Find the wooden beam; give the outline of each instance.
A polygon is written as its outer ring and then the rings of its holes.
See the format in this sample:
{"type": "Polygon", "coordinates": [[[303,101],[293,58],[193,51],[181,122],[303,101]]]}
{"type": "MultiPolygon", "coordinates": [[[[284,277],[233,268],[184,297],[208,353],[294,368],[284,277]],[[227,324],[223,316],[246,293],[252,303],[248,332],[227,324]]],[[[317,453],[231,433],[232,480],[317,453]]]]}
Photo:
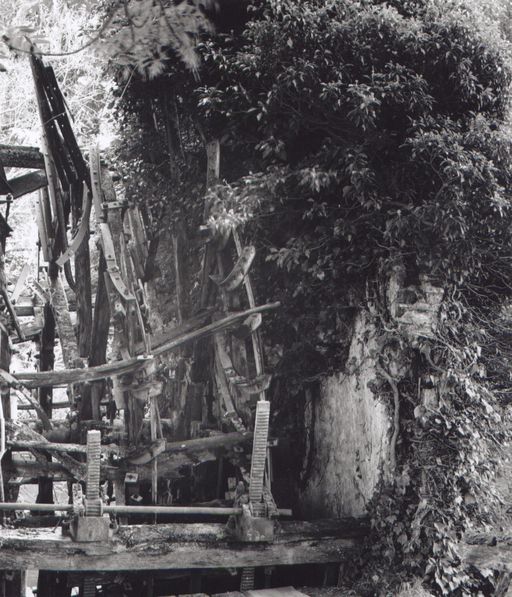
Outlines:
{"type": "Polygon", "coordinates": [[[47,186],[47,179],[44,171],[34,171],[9,180],[8,182],[14,199],[16,199],[24,195],[38,190],[43,187],[47,186]]]}
{"type": "Polygon", "coordinates": [[[146,526],[142,525],[121,527],[109,543],[78,543],[61,534],[61,529],[43,529],[3,529],[0,551],[0,567],[6,569],[37,569],[69,571],[92,570],[102,571],[117,570],[132,570],[230,568],[284,565],[321,564],[351,560],[359,555],[362,540],[367,533],[367,526],[354,520],[332,520],[309,522],[281,522],[273,544],[233,542],[223,524],[174,524],[146,526]]]}
{"type": "MultiPolygon", "coordinates": [[[[55,320],[52,309],[49,303],[46,303],[44,309],[44,323],[39,342],[39,369],[42,371],[53,370],[55,362],[54,346],[55,344],[55,320]]],[[[38,391],[38,401],[42,411],[37,411],[42,421],[46,422],[48,428],[48,421],[52,416],[53,387],[45,387],[40,387],[38,391]]],[[[43,503],[53,503],[53,481],[42,474],[38,480],[38,490],[37,501],[43,503]]],[[[33,452],[33,455],[41,454],[39,460],[42,462],[51,462],[51,457],[44,453],[33,452]]],[[[17,427],[17,433],[23,433],[23,428],[17,427]]]]}
{"type": "MultiPolygon", "coordinates": [[[[50,442],[34,431],[24,426],[8,423],[7,427],[8,447],[16,451],[23,450],[44,450],[52,454],[61,464],[53,463],[49,466],[36,462],[27,462],[13,461],[9,470],[12,475],[21,476],[56,475],[70,478],[81,478],[84,472],[82,465],[65,454],[70,453],[86,454],[85,445],[50,442]]],[[[235,432],[206,438],[200,438],[178,442],[166,442],[165,449],[158,457],[159,478],[176,479],[181,477],[180,471],[184,465],[193,466],[202,462],[213,461],[233,453],[234,448],[249,445],[252,439],[252,433],[239,433],[235,432]]],[[[115,454],[125,458],[118,467],[102,466],[101,477],[112,481],[124,479],[127,472],[137,472],[141,481],[151,479],[152,471],[152,464],[137,465],[130,463],[130,459],[136,458],[137,452],[128,453],[114,444],[102,446],[102,453],[115,454]]]]}
{"type": "Polygon", "coordinates": [[[44,159],[38,147],[18,146],[0,144],[0,161],[4,167],[8,168],[12,167],[17,168],[33,168],[44,169],[44,159]]]}
{"type": "MultiPolygon", "coordinates": [[[[52,444],[46,438],[23,423],[18,423],[6,421],[6,431],[14,440],[39,442],[44,445],[50,446],[52,444]]],[[[52,453],[68,473],[78,480],[85,480],[85,465],[77,461],[68,455],[57,452],[52,453]]],[[[38,462],[37,464],[42,464],[38,462]]]]}
{"type": "MultiPolygon", "coordinates": [[[[92,303],[91,296],[92,292],[91,279],[91,268],[89,246],[89,230],[88,223],[89,213],[81,214],[84,219],[86,230],[85,237],[78,247],[75,254],[75,275],[78,331],[77,336],[78,340],[79,356],[84,358],[89,357],[91,348],[92,322],[92,303]]],[[[78,204],[80,200],[80,196],[85,193],[86,199],[83,203],[87,203],[87,195],[88,191],[85,185],[74,185],[71,189],[71,202],[75,220],[78,220],[79,215],[78,204]]]]}
{"type": "MultiPolygon", "coordinates": [[[[243,433],[233,432],[204,438],[200,438],[178,442],[166,442],[163,455],[176,458],[179,462],[178,466],[185,464],[195,464],[217,458],[217,452],[232,449],[236,446],[240,446],[251,442],[253,436],[251,432],[243,433]]],[[[87,447],[81,444],[52,442],[37,440],[7,439],[7,446],[15,451],[24,451],[34,449],[45,450],[49,452],[63,452],[87,454],[87,447]]],[[[122,456],[127,456],[126,451],[115,444],[101,445],[102,452],[108,454],[116,454],[122,456]]],[[[8,437],[13,435],[14,429],[11,429],[8,437]]]]}
{"type": "Polygon", "coordinates": [[[237,313],[231,314],[208,325],[184,334],[172,340],[153,350],[153,355],[146,357],[135,357],[85,369],[80,368],[48,372],[15,372],[14,376],[19,380],[20,384],[28,388],[33,388],[50,385],[57,385],[94,381],[124,374],[135,370],[152,361],[154,357],[162,355],[199,338],[205,337],[233,326],[253,314],[277,308],[281,305],[277,302],[268,304],[237,313]]]}

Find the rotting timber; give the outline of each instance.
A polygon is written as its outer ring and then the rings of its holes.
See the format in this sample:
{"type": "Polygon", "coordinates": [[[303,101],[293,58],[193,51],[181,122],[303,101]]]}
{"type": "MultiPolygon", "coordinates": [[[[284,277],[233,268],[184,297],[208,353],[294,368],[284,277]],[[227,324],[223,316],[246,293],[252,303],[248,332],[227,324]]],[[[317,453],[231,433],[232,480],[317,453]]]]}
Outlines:
{"type": "MultiPolygon", "coordinates": [[[[4,517],[0,554],[0,569],[19,570],[34,568],[46,571],[38,595],[50,594],[48,587],[63,586],[65,572],[80,572],[85,594],[91,594],[91,571],[186,569],[240,569],[242,591],[254,588],[255,568],[281,565],[338,563],[357,554],[365,525],[348,521],[293,522],[276,520],[285,513],[273,501],[270,451],[275,440],[269,437],[270,404],[265,396],[271,377],[265,373],[260,327],[265,311],[279,307],[275,303],[257,306],[249,276],[255,248],[244,245],[236,228],[223,235],[207,229],[197,306],[193,309],[184,308],[179,234],[174,238],[176,287],[168,292],[176,304],[176,326],[157,330],[151,323],[152,304],[148,292],[150,255],[144,212],[117,195],[112,178],[96,147],[90,147],[86,161],[74,135],[63,97],[51,68],[33,54],[31,63],[42,129],[41,149],[0,147],[0,158],[6,167],[36,168],[31,174],[8,178],[0,163],[1,191],[10,201],[38,189],[37,221],[42,265],[32,281],[25,270],[9,296],[4,271],[0,271],[0,289],[4,305],[0,335],[0,382],[2,389],[2,490],[0,510],[4,517]],[[9,328],[13,342],[38,341],[40,356],[39,372],[10,372],[9,328]],[[67,387],[70,412],[66,422],[52,420],[52,387],[67,387]],[[39,483],[38,504],[12,505],[21,484],[39,483]],[[74,484],[69,506],[53,504],[52,482],[64,480],[74,484]],[[12,400],[35,412],[39,420],[30,425],[13,417],[12,400]],[[190,491],[190,486],[213,482],[206,477],[214,470],[215,500],[201,501],[202,491],[190,491]],[[54,370],[53,338],[59,338],[65,369],[54,370]],[[68,513],[58,528],[40,527],[46,516],[53,521],[60,508],[68,513]],[[17,302],[25,286],[31,290],[24,303],[17,302]],[[195,475],[204,464],[215,465],[202,473],[206,480],[195,475]],[[34,316],[31,324],[20,324],[20,316],[34,316]],[[12,515],[15,508],[31,513],[20,518],[12,515]],[[179,497],[173,491],[173,483],[180,487],[179,497]],[[71,317],[71,305],[76,313],[76,324],[71,317]]],[[[219,142],[213,141],[205,146],[208,162],[206,186],[214,184],[219,175],[219,142]]],[[[10,229],[2,216],[0,223],[2,251],[10,229]]]]}

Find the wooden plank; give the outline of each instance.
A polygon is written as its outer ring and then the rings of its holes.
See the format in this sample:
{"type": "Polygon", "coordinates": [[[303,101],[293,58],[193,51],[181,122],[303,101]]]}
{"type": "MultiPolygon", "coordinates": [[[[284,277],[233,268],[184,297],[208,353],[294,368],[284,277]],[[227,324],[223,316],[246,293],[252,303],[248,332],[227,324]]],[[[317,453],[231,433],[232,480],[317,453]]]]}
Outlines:
{"type": "Polygon", "coordinates": [[[95,570],[99,571],[120,570],[193,569],[256,567],[273,565],[321,564],[351,560],[359,554],[361,542],[367,531],[365,526],[349,521],[318,521],[313,522],[282,522],[273,544],[257,544],[238,543],[231,540],[223,524],[175,524],[120,527],[118,532],[109,543],[77,543],[62,534],[61,529],[3,529],[0,553],[0,567],[13,570],[38,568],[48,570],[95,570]]]}
{"type": "Polygon", "coordinates": [[[86,359],[90,355],[92,339],[92,292],[90,254],[87,233],[87,238],[79,246],[76,251],[74,263],[75,265],[75,288],[77,320],[78,356],[86,359]]]}
{"type": "Polygon", "coordinates": [[[44,160],[39,148],[28,146],[19,146],[0,144],[0,161],[5,168],[35,168],[44,169],[44,160]]]}
{"type": "Polygon", "coordinates": [[[245,592],[245,597],[307,597],[306,594],[301,592],[290,586],[288,587],[284,587],[267,589],[257,590],[252,590],[245,592]]]}
{"type": "Polygon", "coordinates": [[[79,355],[77,341],[73,325],[71,321],[67,298],[59,275],[55,279],[50,279],[50,302],[54,316],[59,339],[62,349],[63,360],[66,368],[70,369],[75,367],[83,362],[79,355]]]}
{"type": "Polygon", "coordinates": [[[9,180],[8,182],[14,199],[16,199],[26,194],[31,193],[44,187],[47,186],[47,179],[44,171],[39,170],[31,172],[9,180]]]}
{"type": "Polygon", "coordinates": [[[63,189],[66,190],[71,184],[77,180],[76,174],[72,166],[71,161],[60,130],[57,124],[57,120],[59,113],[55,111],[52,105],[52,101],[54,94],[51,84],[48,78],[48,73],[41,58],[32,53],[30,59],[38,104],[40,110],[41,124],[48,141],[51,155],[56,167],[63,189]]]}
{"type": "MultiPolygon", "coordinates": [[[[23,423],[6,422],[6,429],[13,438],[23,441],[35,441],[46,445],[50,445],[50,442],[43,436],[23,423]]],[[[61,452],[55,452],[54,450],[53,454],[55,458],[68,473],[78,480],[85,480],[85,465],[77,461],[68,455],[61,452]]],[[[41,461],[36,464],[41,465],[41,461]]]]}
{"type": "Polygon", "coordinates": [[[83,242],[88,242],[89,236],[89,223],[91,207],[91,200],[86,186],[84,186],[84,196],[83,203],[84,207],[78,230],[65,252],[57,259],[57,265],[62,266],[75,254],[76,254],[83,242]]]}
{"type": "MultiPolygon", "coordinates": [[[[55,157],[56,161],[56,166],[58,169],[59,177],[64,181],[66,177],[59,160],[57,143],[56,125],[52,118],[52,115],[46,100],[46,96],[44,90],[44,76],[42,63],[41,59],[33,54],[30,55],[30,64],[33,78],[40,123],[42,128],[43,136],[47,138],[48,145],[51,145],[51,150],[55,157]]],[[[48,176],[47,160],[47,156],[44,156],[44,146],[43,149],[43,154],[45,165],[45,169],[48,176]]]]}
{"type": "Polygon", "coordinates": [[[29,263],[25,263],[19,275],[14,288],[10,296],[11,302],[14,304],[18,299],[21,294],[25,288],[27,279],[31,271],[31,267],[29,263]]]}
{"type": "Polygon", "coordinates": [[[72,250],[75,254],[75,292],[77,307],[77,335],[79,356],[83,358],[89,357],[91,348],[92,328],[92,298],[91,269],[89,245],[89,220],[91,203],[87,186],[81,182],[70,187],[70,200],[74,222],[82,215],[78,233],[66,253],[72,250]]]}
{"type": "Polygon", "coordinates": [[[127,302],[130,301],[135,300],[135,298],[127,286],[121,274],[119,266],[117,262],[116,253],[114,246],[113,236],[109,224],[105,223],[100,223],[99,228],[101,235],[101,239],[107,267],[107,271],[117,292],[122,299],[127,302]]]}
{"type": "MultiPolygon", "coordinates": [[[[54,344],[55,346],[55,319],[50,305],[46,303],[44,309],[44,323],[39,342],[39,369],[42,371],[53,370],[55,361],[54,344]]],[[[41,419],[47,426],[52,417],[53,388],[46,386],[38,389],[38,401],[42,411],[37,411],[41,419]]],[[[53,503],[53,481],[44,475],[40,475],[38,479],[38,488],[37,501],[43,503],[53,503]]],[[[51,462],[51,457],[42,452],[33,451],[32,454],[39,457],[39,461],[44,463],[51,462]]],[[[18,431],[23,428],[17,427],[18,431]]]]}
{"type": "MultiPolygon", "coordinates": [[[[72,444],[34,440],[7,440],[7,446],[13,451],[43,450],[51,452],[76,453],[86,455],[87,451],[86,445],[80,444],[72,444]]],[[[107,446],[102,446],[102,452],[108,454],[114,454],[119,455],[123,453],[120,447],[114,444],[107,446]]]]}
{"type": "MultiPolygon", "coordinates": [[[[102,250],[100,253],[98,271],[98,280],[96,292],[91,335],[91,350],[89,360],[89,366],[96,366],[106,363],[106,356],[110,325],[110,307],[107,288],[105,279],[106,265],[102,250]]],[[[104,389],[104,381],[102,380],[89,386],[84,386],[82,394],[81,411],[80,415],[81,419],[91,419],[96,420],[100,418],[100,404],[104,389]]]]}
{"type": "Polygon", "coordinates": [[[219,182],[220,172],[220,141],[216,139],[206,143],[207,163],[206,186],[208,189],[219,182]]]}
{"type": "Polygon", "coordinates": [[[28,388],[34,388],[43,385],[59,385],[89,381],[94,381],[124,374],[128,372],[132,372],[150,362],[156,357],[176,349],[185,344],[231,327],[254,313],[258,313],[278,308],[280,303],[274,302],[227,316],[208,325],[184,334],[170,341],[155,349],[152,356],[145,357],[140,356],[122,360],[116,362],[85,369],[80,368],[49,372],[30,372],[24,371],[12,374],[19,383],[28,388]]]}
{"type": "MultiPolygon", "coordinates": [[[[7,330],[2,322],[0,322],[0,366],[6,370],[9,370],[11,359],[11,352],[9,342],[9,336],[7,330]]],[[[4,418],[11,419],[15,413],[12,412],[10,394],[8,389],[2,388],[1,399],[3,410],[4,418]]]]}
{"type": "Polygon", "coordinates": [[[466,539],[466,543],[460,542],[457,547],[458,553],[462,561],[466,564],[472,565],[479,569],[489,569],[504,572],[512,573],[512,543],[509,536],[501,533],[491,534],[493,535],[486,534],[476,535],[466,539]]]}

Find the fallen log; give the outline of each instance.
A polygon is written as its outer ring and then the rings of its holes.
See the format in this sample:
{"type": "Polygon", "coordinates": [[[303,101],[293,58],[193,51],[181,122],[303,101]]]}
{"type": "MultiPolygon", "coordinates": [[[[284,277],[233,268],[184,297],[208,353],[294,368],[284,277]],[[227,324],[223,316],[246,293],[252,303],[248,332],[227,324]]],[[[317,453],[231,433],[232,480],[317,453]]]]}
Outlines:
{"type": "Polygon", "coordinates": [[[194,524],[138,525],[121,527],[108,543],[78,543],[63,535],[59,528],[54,532],[50,529],[3,529],[0,553],[0,567],[4,569],[87,570],[107,571],[112,570],[130,570],[232,568],[284,565],[319,564],[351,560],[359,554],[362,540],[367,533],[367,527],[364,522],[351,520],[331,520],[310,522],[280,522],[273,544],[234,542],[223,524],[194,524]]]}
{"type": "Polygon", "coordinates": [[[279,307],[279,302],[267,304],[230,315],[203,327],[184,334],[168,342],[153,350],[153,355],[145,357],[140,356],[94,367],[42,372],[21,372],[12,374],[16,381],[27,388],[34,388],[44,386],[51,386],[95,381],[132,372],[153,361],[154,357],[162,355],[199,338],[203,338],[230,327],[254,313],[259,313],[279,307]]]}

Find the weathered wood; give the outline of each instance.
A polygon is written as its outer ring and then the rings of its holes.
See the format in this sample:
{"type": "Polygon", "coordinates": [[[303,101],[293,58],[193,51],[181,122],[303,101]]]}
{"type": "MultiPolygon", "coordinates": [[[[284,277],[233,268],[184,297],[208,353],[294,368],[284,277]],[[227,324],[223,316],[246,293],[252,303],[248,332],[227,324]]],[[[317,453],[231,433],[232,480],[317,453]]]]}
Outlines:
{"type": "MultiPolygon", "coordinates": [[[[29,440],[8,440],[7,445],[11,450],[16,451],[44,450],[51,453],[55,452],[74,453],[85,455],[87,454],[87,449],[85,445],[79,444],[29,440]]],[[[123,455],[124,451],[120,447],[115,444],[110,445],[101,445],[102,453],[109,454],[123,455]]]]}
{"type": "MultiPolygon", "coordinates": [[[[10,366],[11,358],[11,352],[9,344],[9,336],[5,327],[1,321],[0,324],[0,365],[3,369],[8,370],[10,366]]],[[[5,391],[2,391],[1,396],[2,408],[3,416],[7,419],[13,418],[14,413],[12,412],[11,403],[11,398],[9,390],[5,391]]]]}
{"type": "MultiPolygon", "coordinates": [[[[180,471],[184,465],[192,466],[202,462],[213,461],[233,453],[235,448],[251,447],[252,433],[229,433],[206,438],[200,438],[178,442],[166,442],[164,451],[160,454],[158,462],[160,477],[165,479],[180,478],[180,471]]],[[[12,427],[8,425],[8,446],[15,450],[34,449],[43,449],[62,461],[62,466],[56,463],[46,464],[35,462],[24,462],[14,461],[10,466],[11,473],[19,476],[26,475],[33,477],[39,474],[66,476],[73,477],[73,474],[82,475],[82,468],[76,468],[76,461],[62,460],[68,452],[72,453],[85,454],[85,446],[74,444],[47,442],[44,437],[35,433],[19,431],[17,427],[12,427]]],[[[141,481],[150,480],[152,475],[152,465],[136,466],[126,460],[120,462],[119,467],[102,467],[102,478],[114,481],[123,480],[126,473],[136,471],[141,481]]],[[[121,456],[126,456],[124,450],[114,445],[102,446],[102,453],[111,454],[115,453],[121,456]]]]}
{"type": "Polygon", "coordinates": [[[275,302],[237,313],[231,314],[208,325],[184,334],[164,344],[153,351],[152,357],[136,357],[85,369],[72,369],[60,371],[44,372],[20,372],[13,375],[21,384],[28,388],[33,388],[45,385],[59,385],[89,381],[94,381],[135,371],[156,357],[171,351],[187,343],[223,330],[235,325],[240,321],[245,319],[250,315],[278,308],[281,303],[275,302]]]}
{"type": "MultiPolygon", "coordinates": [[[[73,180],[74,174],[63,146],[62,139],[50,104],[48,100],[52,90],[47,89],[48,85],[47,76],[41,58],[31,53],[30,60],[35,89],[35,92],[40,119],[43,131],[43,137],[45,137],[60,180],[66,188],[73,180]]],[[[50,173],[46,167],[47,175],[50,173]]]]}
{"type": "Polygon", "coordinates": [[[457,550],[462,561],[466,564],[470,564],[474,566],[478,569],[489,569],[504,572],[512,573],[512,540],[510,535],[505,535],[499,533],[490,535],[488,534],[475,535],[466,537],[466,542],[459,543],[457,550]]]}
{"type": "Polygon", "coordinates": [[[53,229],[53,223],[48,188],[44,187],[39,191],[36,217],[41,248],[44,260],[49,263],[53,259],[55,236],[55,232],[53,229]]]}
{"type": "Polygon", "coordinates": [[[27,146],[17,146],[0,144],[0,161],[4,167],[23,168],[36,168],[40,169],[44,168],[44,160],[39,148],[27,146]]]}
{"type": "Polygon", "coordinates": [[[183,292],[181,268],[181,261],[179,253],[181,249],[181,239],[177,234],[173,234],[172,237],[175,280],[176,306],[177,319],[178,325],[181,325],[183,321],[183,292]]]}
{"type": "MultiPolygon", "coordinates": [[[[82,215],[78,229],[67,249],[57,260],[57,265],[62,266],[76,253],[83,242],[88,242],[89,236],[89,223],[91,207],[91,201],[89,192],[87,187],[83,185],[84,199],[80,202],[83,208],[80,212],[82,215]]],[[[77,201],[76,194],[78,191],[78,185],[74,185],[72,191],[74,198],[72,194],[72,202],[74,211],[78,209],[76,205],[77,201]]],[[[80,216],[75,215],[75,219],[80,216]]]]}
{"type": "Polygon", "coordinates": [[[250,245],[243,249],[238,259],[233,268],[225,278],[210,275],[210,278],[221,288],[227,292],[232,292],[241,285],[249,271],[250,268],[256,254],[255,247],[250,245]]]}
{"type": "Polygon", "coordinates": [[[26,596],[26,570],[20,570],[14,571],[8,570],[0,570],[0,597],[9,597],[26,596]]]}
{"type": "Polygon", "coordinates": [[[233,568],[274,565],[290,565],[338,562],[356,557],[360,552],[361,541],[367,531],[365,525],[352,521],[330,521],[302,522],[284,522],[280,524],[273,544],[250,544],[233,542],[223,524],[176,524],[121,527],[110,543],[77,543],[62,535],[60,530],[3,529],[0,552],[0,567],[8,569],[85,570],[129,570],[233,568]]]}
{"type": "MultiPolygon", "coordinates": [[[[6,422],[6,429],[10,435],[14,440],[29,441],[34,441],[46,445],[50,445],[50,442],[43,436],[23,423],[6,422]]],[[[64,468],[67,471],[78,480],[85,480],[85,466],[66,454],[57,452],[53,452],[55,458],[64,468]]]]}
{"type": "MultiPolygon", "coordinates": [[[[91,348],[89,360],[89,366],[96,366],[106,363],[106,355],[110,324],[110,307],[108,293],[105,279],[106,265],[102,250],[100,252],[98,271],[98,279],[93,316],[91,335],[91,348]]],[[[82,399],[80,413],[81,419],[94,419],[98,420],[100,417],[100,404],[104,389],[104,381],[102,380],[88,387],[84,386],[82,394],[82,399]]]]}
{"type": "Polygon", "coordinates": [[[91,268],[89,246],[89,227],[90,203],[88,189],[84,183],[71,186],[71,202],[73,213],[73,217],[75,221],[82,215],[79,232],[82,240],[72,245],[75,252],[75,270],[77,313],[77,335],[79,356],[83,358],[89,357],[91,348],[92,326],[92,303],[91,268]]]}
{"type": "Polygon", "coordinates": [[[80,359],[76,337],[74,329],[69,312],[67,298],[59,275],[55,279],[50,279],[50,301],[62,350],[63,360],[66,368],[70,369],[76,366],[83,361],[80,359]]]}
{"type": "Polygon", "coordinates": [[[31,266],[29,263],[25,263],[16,281],[15,286],[10,296],[12,304],[16,303],[26,286],[27,279],[31,272],[31,266]]]}
{"type": "Polygon", "coordinates": [[[9,180],[8,182],[14,199],[16,199],[24,195],[35,191],[46,186],[47,184],[47,179],[44,171],[34,171],[9,180]]]}
{"type": "MultiPolygon", "coordinates": [[[[55,341],[55,321],[51,307],[47,302],[44,308],[44,323],[39,342],[39,369],[42,371],[53,370],[55,361],[54,347],[55,341]]],[[[48,422],[52,416],[53,387],[45,386],[38,389],[38,401],[42,412],[37,411],[42,421],[48,426],[48,422]],[[43,412],[47,419],[42,416],[43,412]]],[[[53,503],[53,481],[42,474],[38,480],[38,492],[37,499],[38,503],[53,503]]],[[[51,462],[51,456],[33,451],[32,454],[36,456],[39,454],[39,460],[42,462],[51,462]]],[[[19,433],[23,428],[17,427],[19,433]]]]}
{"type": "Polygon", "coordinates": [[[53,68],[50,66],[45,67],[46,82],[46,91],[51,107],[61,131],[65,148],[69,154],[69,157],[80,180],[87,180],[88,176],[87,166],[78,144],[69,120],[67,106],[55,76],[53,68]]]}

